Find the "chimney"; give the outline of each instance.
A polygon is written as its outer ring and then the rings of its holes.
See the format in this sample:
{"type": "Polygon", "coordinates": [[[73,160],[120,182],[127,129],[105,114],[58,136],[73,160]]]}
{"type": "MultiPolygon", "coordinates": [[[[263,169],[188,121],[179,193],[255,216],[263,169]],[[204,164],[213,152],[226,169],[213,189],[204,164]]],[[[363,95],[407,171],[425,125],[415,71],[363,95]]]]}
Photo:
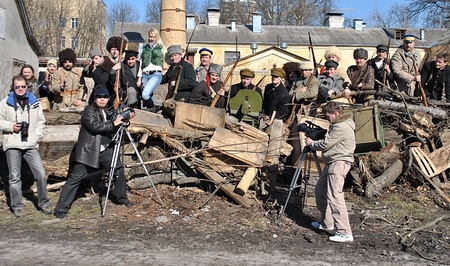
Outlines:
{"type": "Polygon", "coordinates": [[[236,31],[236,19],[232,19],[231,22],[231,31],[236,31]]]}
{"type": "Polygon", "coordinates": [[[262,31],[262,25],[261,20],[262,22],[262,17],[261,13],[257,12],[253,12],[252,15],[252,31],[256,33],[261,33],[262,31]]]}
{"type": "Polygon", "coordinates": [[[425,30],[424,29],[420,29],[420,40],[425,40],[425,30]]]}
{"type": "Polygon", "coordinates": [[[326,16],[327,16],[326,18],[325,25],[329,27],[330,28],[344,28],[344,22],[345,18],[343,17],[343,13],[340,13],[335,12],[331,13],[327,13],[326,16]]]}
{"type": "Polygon", "coordinates": [[[252,43],[251,42],[250,47],[252,51],[252,54],[255,54],[258,47],[258,44],[256,43],[252,43]]]}
{"type": "Polygon", "coordinates": [[[214,8],[209,8],[207,11],[207,22],[208,26],[219,26],[220,10],[221,9],[217,8],[213,7],[214,8]]]}
{"type": "Polygon", "coordinates": [[[352,24],[353,29],[358,30],[356,31],[361,31],[363,28],[363,21],[362,19],[356,18],[357,19],[353,19],[352,24]]]}
{"type": "Polygon", "coordinates": [[[189,14],[187,15],[186,16],[186,29],[189,30],[193,30],[195,27],[195,15],[189,14]]]}
{"type": "Polygon", "coordinates": [[[286,50],[288,46],[286,42],[282,42],[280,43],[280,47],[282,50],[286,50]]]}

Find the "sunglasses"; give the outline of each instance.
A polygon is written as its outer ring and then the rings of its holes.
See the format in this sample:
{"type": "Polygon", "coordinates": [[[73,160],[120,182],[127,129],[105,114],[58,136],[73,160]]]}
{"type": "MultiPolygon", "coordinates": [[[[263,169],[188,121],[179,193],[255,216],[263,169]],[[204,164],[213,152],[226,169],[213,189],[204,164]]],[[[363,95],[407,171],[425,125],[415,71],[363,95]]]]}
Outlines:
{"type": "Polygon", "coordinates": [[[27,85],[18,85],[13,87],[15,88],[13,89],[18,89],[22,88],[23,89],[27,88],[27,85]]]}
{"type": "Polygon", "coordinates": [[[94,97],[99,98],[103,98],[106,99],[110,97],[107,95],[98,95],[94,97]]]}

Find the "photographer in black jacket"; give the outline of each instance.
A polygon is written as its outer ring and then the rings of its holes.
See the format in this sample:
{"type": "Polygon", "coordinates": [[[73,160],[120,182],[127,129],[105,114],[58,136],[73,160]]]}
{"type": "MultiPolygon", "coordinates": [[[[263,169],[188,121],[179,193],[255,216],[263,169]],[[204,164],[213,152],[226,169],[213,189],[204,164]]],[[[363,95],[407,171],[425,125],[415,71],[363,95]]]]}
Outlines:
{"type": "MultiPolygon", "coordinates": [[[[63,188],[58,202],[54,210],[54,215],[58,218],[64,218],[66,215],[75,197],[78,188],[83,178],[89,174],[97,171],[101,166],[106,172],[110,169],[113,152],[113,145],[110,145],[115,128],[123,123],[120,113],[114,121],[107,119],[106,108],[110,95],[105,85],[103,85],[94,90],[94,102],[85,108],[81,117],[81,127],[75,151],[75,164],[63,188]]],[[[116,170],[116,177],[114,181],[114,193],[118,204],[124,205],[130,208],[131,204],[126,195],[126,180],[122,163],[118,159],[116,170]]],[[[131,111],[129,120],[134,117],[135,113],[131,111]]]]}

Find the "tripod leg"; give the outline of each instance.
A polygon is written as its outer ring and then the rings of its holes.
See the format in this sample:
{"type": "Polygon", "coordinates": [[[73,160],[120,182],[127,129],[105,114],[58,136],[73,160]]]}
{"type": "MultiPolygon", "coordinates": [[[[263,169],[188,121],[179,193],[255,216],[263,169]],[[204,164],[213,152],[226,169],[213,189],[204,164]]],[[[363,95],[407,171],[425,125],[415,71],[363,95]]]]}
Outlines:
{"type": "Polygon", "coordinates": [[[101,213],[102,217],[104,217],[106,212],[106,209],[112,182],[114,177],[115,171],[117,165],[117,161],[119,154],[121,143],[121,142],[123,135],[123,131],[124,127],[121,126],[114,137],[112,141],[116,143],[115,144],[113,151],[113,155],[111,160],[110,171],[109,169],[108,183],[106,196],[104,206],[101,213]]]}
{"type": "Polygon", "coordinates": [[[291,195],[293,191],[297,186],[298,178],[300,177],[302,170],[303,165],[305,161],[309,150],[305,148],[304,147],[301,157],[301,159],[298,164],[289,188],[289,192],[285,203],[281,210],[279,217],[279,224],[281,224],[283,215],[286,209],[290,199],[291,195]]]}
{"type": "Polygon", "coordinates": [[[127,129],[128,128],[124,128],[124,129],[133,148],[146,174],[158,198],[161,205],[162,207],[163,205],[163,203],[157,190],[155,185],[151,178],[149,173],[139,152],[137,148],[131,135],[127,129]]]}

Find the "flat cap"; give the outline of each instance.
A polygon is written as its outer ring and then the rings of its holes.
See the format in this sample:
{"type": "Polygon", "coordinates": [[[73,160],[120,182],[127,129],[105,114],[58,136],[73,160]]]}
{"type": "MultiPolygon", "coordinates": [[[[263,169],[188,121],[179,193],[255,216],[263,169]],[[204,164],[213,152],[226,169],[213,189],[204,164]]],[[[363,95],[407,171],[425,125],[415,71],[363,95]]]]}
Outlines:
{"type": "Polygon", "coordinates": [[[388,47],[385,45],[381,44],[376,47],[377,51],[387,51],[388,47]]]}
{"type": "Polygon", "coordinates": [[[201,56],[206,55],[210,56],[214,53],[209,49],[207,48],[203,48],[199,50],[200,57],[201,56]]]}
{"type": "Polygon", "coordinates": [[[245,77],[254,78],[255,76],[255,72],[247,68],[242,69],[240,71],[240,75],[241,77],[245,77]]]}
{"type": "Polygon", "coordinates": [[[124,59],[127,60],[132,57],[135,56],[133,57],[137,57],[139,53],[138,51],[134,50],[125,50],[125,55],[124,59]]]}
{"type": "Polygon", "coordinates": [[[339,63],[333,60],[327,60],[325,63],[325,68],[329,69],[330,68],[337,68],[339,65],[339,63]]]}
{"type": "Polygon", "coordinates": [[[281,68],[273,68],[271,71],[271,76],[275,76],[283,78],[285,78],[286,74],[284,70],[281,68]]]}

